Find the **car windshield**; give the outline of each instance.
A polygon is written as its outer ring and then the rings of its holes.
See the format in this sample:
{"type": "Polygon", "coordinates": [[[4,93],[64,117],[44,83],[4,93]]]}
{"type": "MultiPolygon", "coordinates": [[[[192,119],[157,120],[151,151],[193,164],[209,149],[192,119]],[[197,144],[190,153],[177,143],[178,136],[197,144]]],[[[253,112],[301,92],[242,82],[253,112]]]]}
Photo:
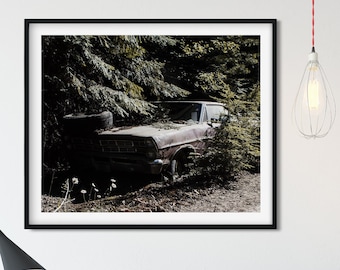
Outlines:
{"type": "Polygon", "coordinates": [[[202,105],[200,104],[184,103],[174,103],[171,102],[167,103],[161,103],[157,105],[161,108],[163,114],[169,117],[171,121],[188,121],[190,120],[195,121],[199,121],[201,110],[202,105]]]}

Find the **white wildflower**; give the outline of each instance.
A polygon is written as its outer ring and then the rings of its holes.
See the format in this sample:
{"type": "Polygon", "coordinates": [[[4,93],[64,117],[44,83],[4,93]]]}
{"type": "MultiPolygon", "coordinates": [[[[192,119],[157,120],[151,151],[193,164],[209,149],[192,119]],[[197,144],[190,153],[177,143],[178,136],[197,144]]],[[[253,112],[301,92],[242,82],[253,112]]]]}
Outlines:
{"type": "Polygon", "coordinates": [[[77,177],[73,177],[72,179],[72,183],[75,185],[79,183],[79,179],[77,177]]]}

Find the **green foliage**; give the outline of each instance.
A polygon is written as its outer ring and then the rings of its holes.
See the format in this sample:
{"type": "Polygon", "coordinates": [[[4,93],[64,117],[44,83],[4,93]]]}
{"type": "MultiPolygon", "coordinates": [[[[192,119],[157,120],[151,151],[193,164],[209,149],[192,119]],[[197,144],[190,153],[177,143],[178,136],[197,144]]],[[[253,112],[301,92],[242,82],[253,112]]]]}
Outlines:
{"type": "Polygon", "coordinates": [[[259,36],[254,36],[187,36],[182,37],[177,37],[179,46],[170,53],[165,66],[166,70],[165,75],[168,81],[180,86],[191,91],[191,96],[196,98],[205,99],[209,99],[222,98],[221,93],[225,88],[229,88],[236,93],[247,92],[254,84],[258,83],[259,77],[259,63],[260,59],[259,48],[259,36]]]}
{"type": "Polygon", "coordinates": [[[193,161],[196,163],[191,173],[200,179],[204,178],[209,181],[215,179],[226,181],[232,180],[235,176],[243,170],[258,171],[260,162],[260,95],[259,68],[260,58],[259,37],[235,36],[219,37],[200,37],[182,38],[180,43],[182,50],[177,53],[177,65],[182,66],[184,71],[177,75],[185,89],[194,84],[193,96],[200,98],[211,99],[224,103],[229,112],[229,121],[223,123],[217,131],[216,135],[209,144],[208,150],[199,158],[193,161]]]}
{"type": "Polygon", "coordinates": [[[230,91],[230,89],[225,90],[223,94],[225,103],[227,104],[229,111],[229,120],[221,125],[217,130],[215,137],[210,141],[208,150],[201,156],[194,160],[195,164],[195,168],[192,172],[193,177],[203,178],[210,181],[215,180],[226,182],[233,180],[242,170],[259,171],[260,157],[260,113],[259,109],[260,101],[260,87],[256,84],[251,90],[248,95],[242,94],[236,102],[235,98],[235,94],[230,91]],[[252,101],[247,101],[250,96],[252,101]]]}
{"type": "Polygon", "coordinates": [[[259,106],[260,91],[259,86],[259,37],[233,36],[44,36],[42,40],[43,56],[43,149],[44,166],[55,169],[68,161],[63,154],[62,127],[62,118],[65,114],[82,112],[96,113],[108,110],[114,114],[114,119],[138,123],[147,118],[151,119],[155,115],[154,108],[150,101],[155,100],[184,99],[194,99],[217,100],[226,104],[230,114],[230,121],[219,129],[208,150],[198,162],[197,174],[223,179],[235,176],[240,170],[256,168],[259,162],[259,123],[260,119],[259,106]]]}
{"type": "MultiPolygon", "coordinates": [[[[97,112],[103,108],[117,112],[123,117],[131,113],[138,113],[142,111],[145,116],[151,111],[152,106],[130,106],[135,100],[160,99],[168,97],[179,97],[188,94],[188,92],[176,86],[165,82],[162,74],[163,64],[156,61],[147,59],[146,52],[140,43],[140,38],[136,36],[68,36],[64,37],[58,36],[48,36],[43,38],[44,74],[44,90],[48,93],[62,91],[66,93],[67,97],[65,111],[70,112],[86,111],[90,113],[97,112]],[[94,89],[106,89],[96,94],[94,89]],[[116,110],[120,106],[123,110],[116,110]]],[[[49,99],[49,104],[57,103],[49,99]]]]}
{"type": "Polygon", "coordinates": [[[67,114],[80,112],[91,113],[98,113],[108,109],[114,114],[115,118],[124,119],[128,118],[137,122],[141,119],[152,115],[154,106],[148,101],[153,100],[159,100],[171,98],[180,98],[189,94],[189,92],[166,81],[163,75],[164,64],[151,57],[143,46],[150,48],[170,46],[177,44],[173,38],[160,36],[156,37],[138,36],[46,36],[42,37],[43,57],[43,115],[44,135],[43,140],[44,160],[46,167],[58,167],[60,162],[64,164],[62,146],[62,117],[67,114]]]}

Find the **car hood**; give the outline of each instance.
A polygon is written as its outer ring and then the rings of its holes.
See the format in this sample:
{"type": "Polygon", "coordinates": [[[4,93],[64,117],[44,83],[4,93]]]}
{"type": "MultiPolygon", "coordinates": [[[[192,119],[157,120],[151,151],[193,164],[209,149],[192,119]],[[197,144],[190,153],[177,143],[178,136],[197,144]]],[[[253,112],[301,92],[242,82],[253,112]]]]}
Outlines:
{"type": "Polygon", "coordinates": [[[102,136],[136,137],[153,138],[159,149],[170,147],[176,145],[189,143],[209,137],[213,136],[212,128],[206,123],[195,124],[159,123],[154,124],[150,125],[127,127],[116,127],[109,130],[103,131],[98,135],[102,136]]]}

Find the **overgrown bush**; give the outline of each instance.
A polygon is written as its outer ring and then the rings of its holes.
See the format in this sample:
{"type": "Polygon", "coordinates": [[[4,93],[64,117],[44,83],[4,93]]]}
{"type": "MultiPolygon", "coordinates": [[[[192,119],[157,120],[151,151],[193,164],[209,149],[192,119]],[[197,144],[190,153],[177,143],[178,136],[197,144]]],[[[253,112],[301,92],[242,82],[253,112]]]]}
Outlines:
{"type": "Polygon", "coordinates": [[[242,171],[246,170],[259,173],[260,155],[260,88],[257,83],[251,90],[248,95],[242,94],[236,101],[235,96],[229,89],[225,89],[224,94],[224,100],[229,111],[229,117],[216,131],[216,135],[209,143],[206,152],[201,156],[197,157],[193,160],[194,164],[191,174],[195,179],[210,181],[226,182],[234,180],[237,175],[242,171]],[[249,103],[249,96],[254,100],[249,103]]]}

